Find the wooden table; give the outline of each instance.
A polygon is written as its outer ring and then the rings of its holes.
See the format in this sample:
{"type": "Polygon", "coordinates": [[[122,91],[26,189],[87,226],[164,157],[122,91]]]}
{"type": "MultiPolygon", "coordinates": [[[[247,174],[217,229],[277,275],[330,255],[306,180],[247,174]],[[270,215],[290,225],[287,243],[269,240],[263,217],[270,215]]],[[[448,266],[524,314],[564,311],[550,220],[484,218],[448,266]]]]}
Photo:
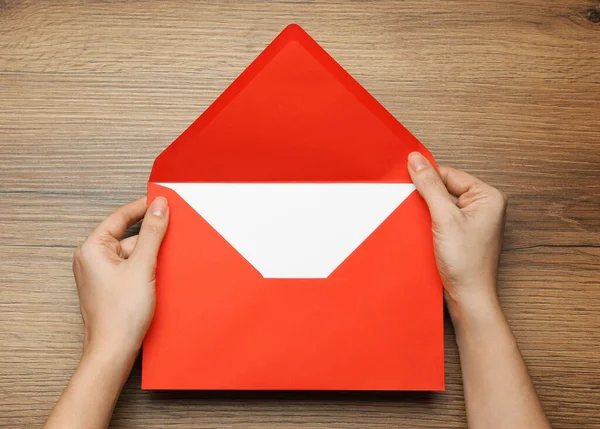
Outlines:
{"type": "MultiPolygon", "coordinates": [[[[289,22],[299,23],[433,152],[439,162],[462,168],[503,189],[510,197],[500,285],[503,304],[551,421],[560,428],[600,428],[600,2],[591,0],[348,1],[205,1],[60,2],[0,0],[0,427],[40,426],[78,362],[83,332],[71,269],[72,249],[115,207],[143,194],[153,159],[196,118],[289,22]]],[[[141,391],[139,363],[126,386],[114,414],[113,427],[369,427],[452,428],[466,425],[458,355],[451,324],[446,325],[447,392],[432,394],[297,393],[275,394],[150,393],[141,391]]]]}

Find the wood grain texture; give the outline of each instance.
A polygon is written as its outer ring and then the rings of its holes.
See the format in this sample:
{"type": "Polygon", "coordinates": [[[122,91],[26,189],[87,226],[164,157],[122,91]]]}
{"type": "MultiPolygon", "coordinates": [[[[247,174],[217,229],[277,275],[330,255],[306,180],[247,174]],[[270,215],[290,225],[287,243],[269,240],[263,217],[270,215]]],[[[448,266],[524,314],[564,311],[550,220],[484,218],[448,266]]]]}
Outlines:
{"type": "MultiPolygon", "coordinates": [[[[212,102],[286,24],[297,21],[434,153],[439,162],[462,168],[503,189],[510,197],[500,288],[503,304],[552,423],[561,428],[600,428],[600,5],[596,0],[339,1],[127,1],[0,1],[0,428],[40,426],[66,383],[79,358],[82,328],[71,270],[72,250],[111,209],[144,193],[152,160],[212,102]]],[[[451,324],[446,325],[447,392],[434,394],[269,393],[153,393],[140,391],[140,368],[135,368],[114,413],[113,427],[324,427],[333,428],[368,427],[457,428],[466,426],[459,362],[451,324]]]]}

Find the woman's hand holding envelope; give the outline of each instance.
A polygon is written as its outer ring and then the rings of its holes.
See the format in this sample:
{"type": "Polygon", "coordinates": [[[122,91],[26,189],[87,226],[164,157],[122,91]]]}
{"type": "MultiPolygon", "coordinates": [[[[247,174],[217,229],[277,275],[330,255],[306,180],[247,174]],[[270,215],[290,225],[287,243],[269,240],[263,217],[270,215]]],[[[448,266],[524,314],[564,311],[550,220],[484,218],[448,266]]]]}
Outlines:
{"type": "Polygon", "coordinates": [[[84,324],[84,353],[93,353],[95,349],[110,350],[118,347],[121,353],[137,354],[153,317],[155,302],[155,271],[158,252],[168,224],[168,204],[166,199],[159,197],[147,209],[146,198],[142,198],[121,207],[106,219],[75,252],[73,264],[73,268],[77,285],[84,324]],[[143,222],[138,236],[133,236],[120,240],[127,228],[143,218],[143,222]]]}
{"type": "Polygon", "coordinates": [[[429,207],[432,223],[436,261],[444,286],[447,305],[455,328],[461,363],[468,423],[470,427],[503,428],[550,428],[515,339],[501,309],[496,288],[498,268],[502,246],[507,198],[504,193],[468,174],[449,167],[439,167],[439,174],[424,156],[413,152],[408,159],[408,167],[412,180],[429,207]]]}
{"type": "Polygon", "coordinates": [[[154,314],[155,302],[155,271],[158,251],[167,228],[169,213],[167,201],[163,198],[157,198],[147,209],[146,198],[141,198],[118,209],[104,221],[75,252],[73,266],[84,324],[84,341],[82,358],[67,387],[46,423],[45,428],[68,427],[103,428],[107,427],[119,394],[129,374],[154,314]],[[127,228],[144,218],[139,235],[121,239],[127,228]]]}
{"type": "Polygon", "coordinates": [[[439,175],[427,159],[418,153],[412,153],[409,158],[409,171],[415,185],[429,207],[432,219],[436,260],[445,289],[447,305],[453,316],[463,307],[477,307],[484,303],[493,303],[497,300],[496,285],[500,256],[503,242],[504,222],[507,203],[506,194],[466,173],[450,167],[439,167],[439,175]]]}

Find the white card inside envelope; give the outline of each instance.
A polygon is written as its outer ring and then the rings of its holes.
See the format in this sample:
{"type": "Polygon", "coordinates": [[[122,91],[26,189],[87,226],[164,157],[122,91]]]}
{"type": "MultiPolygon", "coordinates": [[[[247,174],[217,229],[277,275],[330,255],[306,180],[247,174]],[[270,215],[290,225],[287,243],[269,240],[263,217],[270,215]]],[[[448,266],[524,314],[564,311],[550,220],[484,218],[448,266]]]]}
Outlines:
{"type": "Polygon", "coordinates": [[[176,192],[251,264],[266,278],[327,278],[415,189],[413,184],[380,183],[170,183],[157,183],[176,192]]]}

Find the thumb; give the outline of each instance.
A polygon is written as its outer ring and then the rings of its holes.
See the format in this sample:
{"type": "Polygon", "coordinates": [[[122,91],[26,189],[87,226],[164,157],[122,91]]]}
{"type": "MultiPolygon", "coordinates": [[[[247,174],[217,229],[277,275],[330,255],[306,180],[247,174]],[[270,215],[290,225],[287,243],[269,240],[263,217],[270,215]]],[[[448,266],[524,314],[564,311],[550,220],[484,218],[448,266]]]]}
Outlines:
{"type": "Polygon", "coordinates": [[[163,197],[157,197],[148,208],[144,217],[135,248],[132,254],[132,258],[141,260],[144,264],[150,264],[154,268],[159,250],[167,229],[169,218],[169,210],[167,200],[163,197]]]}
{"type": "Polygon", "coordinates": [[[439,224],[446,218],[452,209],[457,207],[453,203],[449,193],[434,167],[431,164],[423,155],[418,152],[412,152],[408,158],[408,167],[409,173],[414,184],[418,191],[425,201],[428,206],[433,222],[439,224]]]}

